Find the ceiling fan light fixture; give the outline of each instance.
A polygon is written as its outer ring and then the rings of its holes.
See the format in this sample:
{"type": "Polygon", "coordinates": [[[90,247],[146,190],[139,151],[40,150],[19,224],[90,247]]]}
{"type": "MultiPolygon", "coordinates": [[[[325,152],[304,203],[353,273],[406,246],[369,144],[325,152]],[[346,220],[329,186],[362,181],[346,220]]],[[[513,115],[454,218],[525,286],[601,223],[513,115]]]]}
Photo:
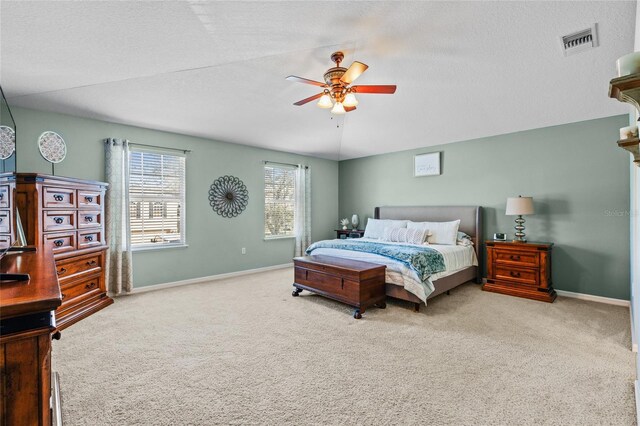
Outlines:
{"type": "Polygon", "coordinates": [[[330,96],[329,95],[325,93],[320,98],[317,104],[319,106],[317,107],[328,109],[326,108],[331,108],[334,106],[330,96]]]}
{"type": "Polygon", "coordinates": [[[331,113],[338,115],[345,114],[346,112],[342,103],[340,102],[336,102],[331,111],[331,113]]]}
{"type": "Polygon", "coordinates": [[[343,102],[343,106],[348,107],[354,107],[358,105],[359,103],[355,96],[352,92],[348,92],[343,102]]]}

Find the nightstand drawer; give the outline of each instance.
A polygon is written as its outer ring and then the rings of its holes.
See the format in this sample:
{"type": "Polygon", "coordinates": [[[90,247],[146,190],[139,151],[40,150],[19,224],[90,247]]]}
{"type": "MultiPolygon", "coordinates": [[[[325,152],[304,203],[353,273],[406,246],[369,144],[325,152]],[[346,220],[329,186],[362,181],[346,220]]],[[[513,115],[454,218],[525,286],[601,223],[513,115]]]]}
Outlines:
{"type": "Polygon", "coordinates": [[[494,254],[496,263],[501,263],[513,265],[518,266],[524,266],[535,267],[539,266],[539,258],[538,253],[534,252],[530,252],[509,250],[504,250],[496,249],[494,254]]]}
{"type": "Polygon", "coordinates": [[[495,280],[502,280],[516,282],[536,286],[538,285],[538,279],[539,271],[536,269],[519,268],[511,266],[501,265],[496,265],[495,270],[495,280]]]}

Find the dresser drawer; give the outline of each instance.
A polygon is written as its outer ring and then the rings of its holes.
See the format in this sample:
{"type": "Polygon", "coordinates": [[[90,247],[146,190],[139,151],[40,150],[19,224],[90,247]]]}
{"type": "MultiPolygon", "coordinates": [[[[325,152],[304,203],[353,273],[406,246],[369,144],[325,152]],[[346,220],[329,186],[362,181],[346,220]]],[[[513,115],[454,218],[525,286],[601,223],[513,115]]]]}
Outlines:
{"type": "Polygon", "coordinates": [[[500,263],[513,265],[518,266],[518,265],[522,266],[537,267],[539,264],[539,258],[538,253],[534,252],[517,251],[509,250],[504,250],[496,249],[494,254],[496,263],[500,263]]]}
{"type": "Polygon", "coordinates": [[[100,209],[103,203],[103,195],[100,191],[96,191],[78,190],[78,207],[85,209],[100,209]]]}
{"type": "Polygon", "coordinates": [[[102,214],[100,210],[78,210],[78,216],[77,225],[78,229],[90,228],[101,227],[102,223],[102,214]]]}
{"type": "Polygon", "coordinates": [[[0,208],[9,208],[11,207],[10,186],[8,185],[0,185],[0,208]]]}
{"type": "Polygon", "coordinates": [[[42,195],[43,199],[43,208],[71,208],[75,207],[75,190],[70,188],[54,187],[48,187],[44,186],[42,195]]]}
{"type": "Polygon", "coordinates": [[[50,248],[54,254],[67,252],[72,251],[76,249],[76,232],[74,231],[67,232],[53,233],[43,235],[43,245],[50,248]]]}
{"type": "Polygon", "coordinates": [[[0,210],[0,233],[11,233],[11,211],[9,210],[0,210]]]}
{"type": "Polygon", "coordinates": [[[43,210],[43,228],[44,232],[60,231],[71,230],[75,229],[75,211],[57,211],[43,210]]]}
{"type": "Polygon", "coordinates": [[[497,264],[495,268],[495,280],[502,280],[516,282],[536,286],[538,285],[538,281],[539,269],[533,269],[521,268],[510,266],[497,264]]]}
{"type": "Polygon", "coordinates": [[[101,292],[101,281],[102,279],[100,275],[97,275],[89,278],[70,282],[61,286],[62,300],[62,306],[59,308],[62,312],[68,306],[77,304],[87,299],[100,294],[101,292]]]}
{"type": "Polygon", "coordinates": [[[94,229],[90,230],[78,231],[78,243],[77,245],[78,249],[83,249],[91,247],[98,246],[103,244],[102,237],[103,233],[101,229],[94,229]]]}
{"type": "Polygon", "coordinates": [[[71,279],[75,279],[82,275],[92,274],[100,272],[102,269],[102,259],[103,253],[94,253],[92,254],[59,260],[56,261],[56,267],[58,278],[61,284],[71,279]]]}
{"type": "Polygon", "coordinates": [[[12,240],[10,235],[0,235],[0,249],[6,248],[11,246],[11,244],[12,240]]]}

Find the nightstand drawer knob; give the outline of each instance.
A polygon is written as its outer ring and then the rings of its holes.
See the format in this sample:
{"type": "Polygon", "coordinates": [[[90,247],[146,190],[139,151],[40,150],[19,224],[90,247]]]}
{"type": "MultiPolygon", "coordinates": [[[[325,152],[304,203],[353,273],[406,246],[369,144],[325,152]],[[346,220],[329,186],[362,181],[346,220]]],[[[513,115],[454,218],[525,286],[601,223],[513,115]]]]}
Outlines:
{"type": "Polygon", "coordinates": [[[518,255],[512,255],[510,256],[511,260],[517,261],[520,260],[520,256],[518,255]]]}
{"type": "Polygon", "coordinates": [[[510,271],[510,275],[513,277],[520,277],[520,272],[510,271]]]}

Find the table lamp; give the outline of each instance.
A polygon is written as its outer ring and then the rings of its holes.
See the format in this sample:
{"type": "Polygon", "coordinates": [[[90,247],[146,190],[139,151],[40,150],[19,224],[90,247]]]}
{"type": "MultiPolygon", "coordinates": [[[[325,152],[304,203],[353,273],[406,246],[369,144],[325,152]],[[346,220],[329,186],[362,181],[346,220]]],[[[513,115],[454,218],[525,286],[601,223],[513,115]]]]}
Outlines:
{"type": "Polygon", "coordinates": [[[521,216],[526,215],[530,215],[534,214],[533,197],[525,197],[519,196],[517,197],[510,197],[507,199],[506,210],[506,215],[515,215],[519,216],[515,219],[516,225],[514,228],[516,230],[514,242],[526,242],[525,234],[524,232],[525,228],[524,224],[526,220],[521,216]]]}

